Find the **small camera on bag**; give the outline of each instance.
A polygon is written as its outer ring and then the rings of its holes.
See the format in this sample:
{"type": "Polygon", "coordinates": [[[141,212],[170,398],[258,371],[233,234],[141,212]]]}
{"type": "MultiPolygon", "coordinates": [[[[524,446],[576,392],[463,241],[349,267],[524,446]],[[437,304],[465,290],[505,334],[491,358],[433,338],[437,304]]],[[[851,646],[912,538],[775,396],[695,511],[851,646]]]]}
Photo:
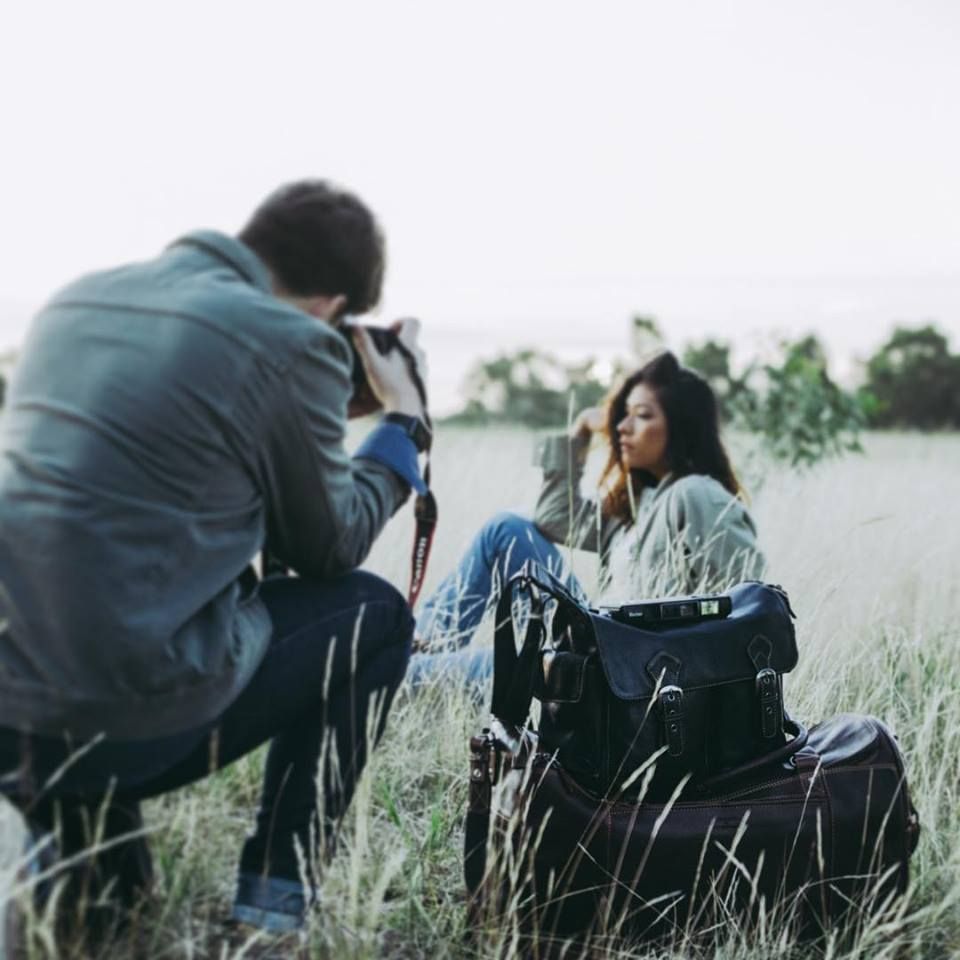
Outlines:
{"type": "Polygon", "coordinates": [[[618,607],[604,607],[600,609],[603,614],[619,622],[631,625],[652,628],[677,624],[690,624],[706,620],[723,619],[730,615],[732,608],[731,598],[726,595],[711,595],[680,598],[663,601],[642,602],[622,605],[618,607]]]}

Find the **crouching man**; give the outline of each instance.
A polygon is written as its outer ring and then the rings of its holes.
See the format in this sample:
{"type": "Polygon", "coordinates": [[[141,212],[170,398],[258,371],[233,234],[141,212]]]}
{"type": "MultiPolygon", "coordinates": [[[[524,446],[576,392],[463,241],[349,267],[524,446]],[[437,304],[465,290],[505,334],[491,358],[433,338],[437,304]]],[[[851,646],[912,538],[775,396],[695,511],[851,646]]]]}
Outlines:
{"type": "MultiPolygon", "coordinates": [[[[186,235],[154,260],[83,277],[59,293],[34,320],[7,397],[0,435],[0,763],[3,791],[22,811],[35,836],[52,833],[66,872],[65,903],[88,928],[123,915],[150,888],[151,868],[139,801],[191,783],[270,740],[256,825],[241,851],[234,918],[272,929],[296,929],[310,900],[301,869],[330,838],[365,763],[370,731],[378,738],[408,660],[413,621],[404,599],[386,582],[356,569],[389,518],[421,482],[413,439],[425,411],[408,363],[397,349],[382,356],[364,331],[338,329],[342,317],[367,311],[379,300],[384,266],[383,235],[362,201],[319,180],[283,187],[265,200],[237,238],[208,230],[186,235]],[[343,446],[351,386],[352,352],[346,336],[352,336],[385,416],[350,459],[343,446]],[[256,578],[249,564],[265,544],[297,577],[256,578]]],[[[399,334],[421,364],[413,323],[399,334]]]]}

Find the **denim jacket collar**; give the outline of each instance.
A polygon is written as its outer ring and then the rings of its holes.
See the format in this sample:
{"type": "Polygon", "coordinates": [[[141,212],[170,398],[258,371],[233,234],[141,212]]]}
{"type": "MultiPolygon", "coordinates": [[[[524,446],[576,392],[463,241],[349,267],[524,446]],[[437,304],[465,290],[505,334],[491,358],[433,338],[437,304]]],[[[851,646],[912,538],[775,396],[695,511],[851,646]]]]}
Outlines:
{"type": "Polygon", "coordinates": [[[192,246],[222,261],[235,270],[248,282],[267,293],[272,293],[271,276],[267,268],[251,249],[239,240],[214,230],[196,230],[178,239],[170,246],[192,246]]]}

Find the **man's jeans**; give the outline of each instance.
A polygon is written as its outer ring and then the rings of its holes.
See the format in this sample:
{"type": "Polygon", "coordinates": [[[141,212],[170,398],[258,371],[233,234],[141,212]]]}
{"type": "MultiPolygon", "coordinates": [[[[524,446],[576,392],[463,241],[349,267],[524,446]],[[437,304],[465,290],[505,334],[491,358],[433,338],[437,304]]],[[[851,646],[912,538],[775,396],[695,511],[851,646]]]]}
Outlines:
{"type": "Polygon", "coordinates": [[[408,680],[416,688],[443,676],[469,684],[484,683],[490,679],[493,667],[492,648],[465,650],[488,610],[495,606],[502,588],[527,560],[534,560],[558,576],[578,600],[586,602],[584,591],[569,569],[558,547],[544,536],[531,520],[513,512],[501,512],[492,517],[480,530],[455,568],[425,602],[417,620],[417,635],[426,651],[411,658],[408,680]]]}
{"type": "MultiPolygon", "coordinates": [[[[220,717],[204,728],[153,742],[99,742],[79,753],[81,745],[0,730],[0,769],[5,775],[4,792],[15,801],[35,829],[58,831],[61,857],[72,857],[89,846],[142,828],[139,801],[194,782],[270,741],[256,826],[242,851],[240,869],[297,881],[301,875],[297,847],[310,865],[320,845],[330,841],[336,822],[349,803],[370,746],[381,736],[394,693],[403,678],[409,655],[414,620],[403,598],[391,585],[369,573],[355,572],[326,583],[294,578],[269,578],[259,590],[275,625],[271,647],[248,685],[220,717]],[[318,798],[317,773],[323,788],[318,798]]],[[[96,893],[115,877],[117,898],[128,906],[151,880],[150,856],[143,838],[115,845],[71,871],[70,883],[79,885],[74,893],[96,893]]]]}

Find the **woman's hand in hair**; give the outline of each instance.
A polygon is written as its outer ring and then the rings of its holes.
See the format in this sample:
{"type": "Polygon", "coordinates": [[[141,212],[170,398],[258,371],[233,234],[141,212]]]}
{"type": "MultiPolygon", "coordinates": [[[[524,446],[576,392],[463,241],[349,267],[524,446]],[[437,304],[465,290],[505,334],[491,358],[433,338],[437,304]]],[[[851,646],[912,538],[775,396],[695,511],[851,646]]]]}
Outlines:
{"type": "Polygon", "coordinates": [[[569,435],[573,438],[589,439],[593,434],[605,431],[607,421],[607,414],[605,408],[601,406],[585,408],[577,417],[571,426],[569,435]]]}

